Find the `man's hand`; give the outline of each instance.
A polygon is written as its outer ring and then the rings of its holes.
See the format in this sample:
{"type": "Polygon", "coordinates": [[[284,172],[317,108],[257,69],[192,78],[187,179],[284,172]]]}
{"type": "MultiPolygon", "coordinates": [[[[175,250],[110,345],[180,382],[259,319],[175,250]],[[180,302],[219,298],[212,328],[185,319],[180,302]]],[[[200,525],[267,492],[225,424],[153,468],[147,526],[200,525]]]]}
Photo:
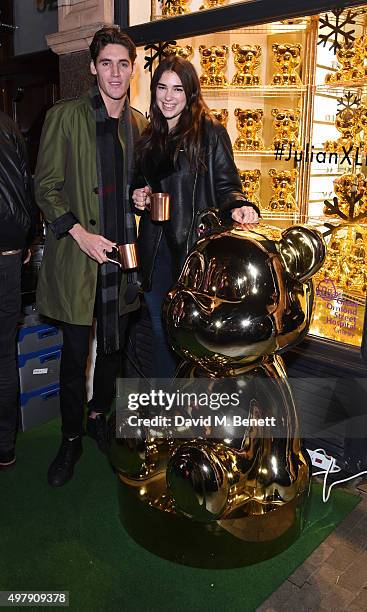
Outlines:
{"type": "Polygon", "coordinates": [[[101,264],[106,262],[107,260],[106,252],[111,252],[116,243],[112,242],[101,235],[98,235],[87,232],[78,222],[69,231],[69,233],[77,243],[80,249],[90,257],[101,264]]]}
{"type": "Polygon", "coordinates": [[[250,206],[243,206],[239,208],[232,209],[231,213],[232,215],[232,219],[242,225],[247,229],[253,229],[253,226],[259,222],[259,217],[257,212],[250,206]]]}
{"type": "Polygon", "coordinates": [[[147,208],[149,211],[150,205],[150,196],[152,192],[150,186],[145,186],[144,188],[136,189],[134,191],[132,197],[135,207],[142,211],[147,208]]]}

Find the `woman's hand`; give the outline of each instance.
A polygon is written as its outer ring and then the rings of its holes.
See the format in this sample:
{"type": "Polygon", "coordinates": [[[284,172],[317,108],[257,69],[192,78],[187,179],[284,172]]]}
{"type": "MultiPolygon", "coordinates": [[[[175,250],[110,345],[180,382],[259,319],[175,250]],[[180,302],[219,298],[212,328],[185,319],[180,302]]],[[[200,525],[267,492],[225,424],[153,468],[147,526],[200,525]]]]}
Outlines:
{"type": "Polygon", "coordinates": [[[136,208],[143,211],[147,208],[149,209],[150,205],[150,201],[151,189],[148,185],[144,187],[139,189],[135,189],[132,196],[133,201],[136,208]]]}
{"type": "Polygon", "coordinates": [[[250,206],[241,206],[243,207],[233,209],[231,210],[233,220],[243,225],[245,225],[247,230],[252,228],[248,226],[256,225],[259,221],[259,217],[257,212],[250,206]]]}

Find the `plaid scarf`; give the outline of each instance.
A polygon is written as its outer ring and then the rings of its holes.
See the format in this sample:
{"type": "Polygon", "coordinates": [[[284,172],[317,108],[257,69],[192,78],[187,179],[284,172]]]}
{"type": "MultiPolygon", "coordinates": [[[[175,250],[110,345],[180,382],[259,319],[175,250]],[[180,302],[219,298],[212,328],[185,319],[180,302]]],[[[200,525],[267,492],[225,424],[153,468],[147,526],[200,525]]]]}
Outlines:
{"type": "MultiPolygon", "coordinates": [[[[132,211],[130,195],[131,186],[134,170],[134,142],[138,137],[138,129],[127,98],[119,123],[119,133],[123,135],[122,149],[124,163],[120,178],[123,182],[123,201],[118,203],[116,185],[117,181],[116,172],[115,147],[115,138],[109,117],[98,87],[94,87],[90,92],[90,96],[96,119],[96,158],[99,193],[100,231],[101,235],[118,244],[127,244],[136,242],[136,227],[134,215],[132,211]]],[[[125,296],[125,302],[130,303],[135,299],[138,292],[137,273],[121,271],[120,267],[115,264],[107,262],[100,267],[100,273],[104,353],[111,353],[120,350],[119,325],[119,294],[122,274],[127,274],[127,288],[125,296]]]]}

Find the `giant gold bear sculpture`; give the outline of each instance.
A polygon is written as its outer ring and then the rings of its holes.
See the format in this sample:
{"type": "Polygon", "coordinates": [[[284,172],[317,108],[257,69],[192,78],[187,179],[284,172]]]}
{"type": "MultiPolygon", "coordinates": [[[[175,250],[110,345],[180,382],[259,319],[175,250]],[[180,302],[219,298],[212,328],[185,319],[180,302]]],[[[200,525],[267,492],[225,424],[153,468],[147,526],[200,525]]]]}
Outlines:
{"type": "Polygon", "coordinates": [[[307,333],[312,312],[313,292],[311,278],[321,266],[325,255],[324,241],[318,231],[296,225],[281,233],[277,228],[259,227],[253,232],[236,227],[219,228],[214,213],[210,212],[202,220],[212,230],[198,241],[187,257],[180,278],[167,297],[164,312],[169,338],[174,348],[184,360],[178,375],[192,384],[201,380],[208,391],[216,390],[216,385],[227,384],[229,389],[241,389],[241,401],[236,413],[241,419],[256,418],[257,425],[232,427],[230,410],[224,407],[216,412],[221,424],[217,426],[204,426],[193,435],[188,427],[179,433],[169,428],[150,427],[142,424],[132,438],[126,435],[113,439],[110,456],[119,478],[121,520],[129,533],[145,547],[178,562],[207,567],[232,567],[256,562],[284,549],[300,532],[309,491],[310,467],[308,456],[301,442],[296,410],[283,363],[279,354],[300,341],[307,333]],[[274,419],[276,426],[267,430],[263,425],[267,418],[274,419]]]}

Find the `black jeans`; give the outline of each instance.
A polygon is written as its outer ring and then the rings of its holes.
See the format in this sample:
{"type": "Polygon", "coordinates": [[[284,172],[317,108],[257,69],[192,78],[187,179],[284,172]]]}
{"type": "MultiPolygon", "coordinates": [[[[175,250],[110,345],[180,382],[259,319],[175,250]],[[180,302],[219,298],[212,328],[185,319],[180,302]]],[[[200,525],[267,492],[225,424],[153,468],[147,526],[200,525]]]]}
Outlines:
{"type": "MultiPolygon", "coordinates": [[[[84,404],[86,399],[86,370],[90,346],[90,338],[91,326],[62,323],[63,333],[63,345],[60,368],[60,406],[62,421],[62,432],[65,437],[74,437],[83,433],[84,404]]],[[[119,351],[109,354],[104,353],[103,348],[102,325],[98,325],[99,315],[99,310],[97,307],[97,348],[93,381],[93,396],[88,405],[88,410],[107,414],[110,410],[115,394],[116,378],[118,374],[121,362],[121,352],[119,351]]],[[[129,316],[120,316],[120,347],[124,346],[125,335],[129,316]]]]}
{"type": "Polygon", "coordinates": [[[16,360],[16,340],[17,324],[19,319],[21,307],[21,253],[13,255],[0,256],[0,454],[12,451],[15,445],[18,413],[18,376],[16,360]]]}
{"type": "Polygon", "coordinates": [[[173,285],[172,264],[172,260],[170,250],[163,233],[156,257],[152,278],[151,290],[143,295],[149,311],[153,333],[154,353],[152,367],[152,378],[173,378],[179,360],[170,345],[168,341],[162,317],[162,307],[168,292],[173,285]]]}

